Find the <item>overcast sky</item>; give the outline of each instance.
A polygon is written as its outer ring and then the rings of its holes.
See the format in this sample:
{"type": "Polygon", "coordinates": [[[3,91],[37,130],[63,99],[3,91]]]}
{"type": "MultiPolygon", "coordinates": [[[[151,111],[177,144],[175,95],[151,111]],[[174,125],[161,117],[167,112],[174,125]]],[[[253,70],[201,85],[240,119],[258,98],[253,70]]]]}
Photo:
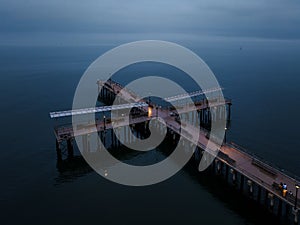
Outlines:
{"type": "Polygon", "coordinates": [[[277,39],[300,39],[300,0],[224,0],[220,1],[208,0],[125,0],[121,1],[107,0],[7,0],[0,0],[0,40],[2,44],[14,42],[32,42],[50,39],[88,41],[96,38],[106,40],[127,38],[132,39],[169,39],[207,36],[268,38],[277,39]]]}

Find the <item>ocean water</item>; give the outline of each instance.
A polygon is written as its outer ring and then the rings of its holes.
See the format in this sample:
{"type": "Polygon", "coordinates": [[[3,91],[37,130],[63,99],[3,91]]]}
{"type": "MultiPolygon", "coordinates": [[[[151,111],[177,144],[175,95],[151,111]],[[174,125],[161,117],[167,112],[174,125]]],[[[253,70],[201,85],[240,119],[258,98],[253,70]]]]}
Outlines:
{"type": "MultiPolygon", "coordinates": [[[[0,224],[7,224],[262,224],[270,220],[266,213],[256,209],[239,196],[231,195],[217,182],[204,180],[188,168],[181,171],[171,178],[161,183],[145,187],[128,187],[113,183],[92,172],[81,174],[61,174],[56,167],[55,139],[52,128],[57,122],[50,120],[48,112],[56,110],[70,109],[76,85],[88,65],[100,55],[114,46],[100,46],[0,46],[0,73],[1,145],[0,162],[1,184],[0,189],[1,211],[0,224]]],[[[300,140],[299,136],[300,114],[300,45],[295,41],[228,41],[195,45],[186,42],[185,46],[196,52],[209,65],[224,88],[225,96],[233,100],[231,128],[228,133],[227,139],[236,143],[268,161],[299,176],[300,172],[299,153],[300,140]]]]}

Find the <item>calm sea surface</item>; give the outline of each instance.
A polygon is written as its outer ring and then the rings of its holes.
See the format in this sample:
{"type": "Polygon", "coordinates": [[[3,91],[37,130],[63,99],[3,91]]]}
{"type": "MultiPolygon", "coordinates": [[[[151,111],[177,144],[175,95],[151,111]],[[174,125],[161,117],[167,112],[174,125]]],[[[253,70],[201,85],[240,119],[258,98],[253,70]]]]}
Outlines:
{"type": "MultiPolygon", "coordinates": [[[[55,137],[52,130],[54,122],[49,119],[48,112],[71,108],[72,100],[77,83],[88,65],[100,55],[114,46],[48,47],[15,47],[0,47],[0,79],[1,139],[0,166],[1,180],[0,193],[1,209],[0,224],[147,224],[263,224],[260,213],[241,199],[237,199],[234,195],[225,196],[223,187],[212,181],[208,183],[198,178],[195,173],[185,169],[169,179],[159,184],[146,187],[127,187],[110,182],[93,172],[84,175],[68,174],[60,174],[56,167],[55,137]]],[[[225,96],[233,100],[231,129],[228,134],[228,140],[235,142],[268,161],[300,176],[300,131],[300,46],[298,42],[278,41],[245,41],[238,43],[229,41],[220,43],[209,43],[185,46],[196,52],[209,65],[224,88],[225,96]]]]}

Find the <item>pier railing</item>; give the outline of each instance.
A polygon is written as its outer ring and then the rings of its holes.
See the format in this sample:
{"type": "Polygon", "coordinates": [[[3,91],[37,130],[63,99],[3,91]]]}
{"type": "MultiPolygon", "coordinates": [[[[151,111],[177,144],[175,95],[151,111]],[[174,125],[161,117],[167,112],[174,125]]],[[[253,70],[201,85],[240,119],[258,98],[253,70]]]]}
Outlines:
{"type": "Polygon", "coordinates": [[[293,180],[295,180],[295,184],[298,183],[300,183],[300,177],[287,170],[283,169],[279,166],[269,161],[264,159],[256,154],[233,142],[230,142],[225,144],[240,151],[259,161],[261,163],[267,168],[269,168],[269,166],[272,170],[276,170],[277,173],[279,173],[283,174],[293,180]]]}

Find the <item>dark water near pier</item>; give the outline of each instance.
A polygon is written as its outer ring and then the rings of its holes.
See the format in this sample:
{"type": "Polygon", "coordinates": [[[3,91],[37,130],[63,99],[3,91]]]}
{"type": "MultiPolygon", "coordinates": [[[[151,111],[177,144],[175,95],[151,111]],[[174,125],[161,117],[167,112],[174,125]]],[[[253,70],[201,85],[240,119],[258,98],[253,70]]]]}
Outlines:
{"type": "MultiPolygon", "coordinates": [[[[73,93],[81,76],[89,64],[100,55],[114,46],[81,47],[0,47],[0,69],[1,149],[0,162],[1,184],[0,189],[1,211],[0,224],[7,224],[173,224],[262,224],[259,213],[247,214],[248,207],[243,200],[234,199],[222,195],[222,187],[218,183],[206,185],[204,181],[199,181],[195,174],[184,169],[170,179],[159,184],[146,187],[127,187],[112,183],[92,172],[78,177],[71,174],[60,175],[56,168],[55,140],[52,129],[54,122],[49,119],[48,112],[71,108],[73,93]]],[[[300,142],[299,134],[300,116],[300,46],[298,42],[286,41],[256,41],[237,43],[236,42],[208,43],[193,46],[185,45],[202,57],[214,72],[224,90],[225,95],[233,100],[232,123],[227,138],[243,146],[263,158],[300,176],[299,150],[300,142]]]]}

